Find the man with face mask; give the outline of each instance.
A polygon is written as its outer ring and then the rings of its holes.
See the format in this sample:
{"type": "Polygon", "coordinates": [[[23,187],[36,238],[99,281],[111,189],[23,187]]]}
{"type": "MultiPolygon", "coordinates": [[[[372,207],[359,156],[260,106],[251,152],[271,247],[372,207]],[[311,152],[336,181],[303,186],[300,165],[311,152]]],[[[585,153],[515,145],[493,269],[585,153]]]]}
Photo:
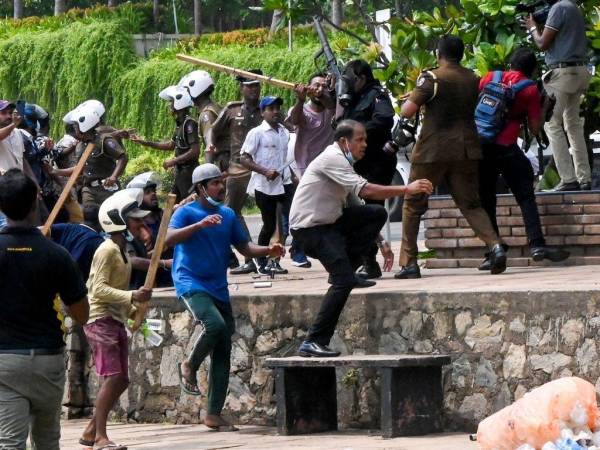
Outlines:
{"type": "MultiPolygon", "coordinates": [[[[356,162],[355,169],[357,173],[371,183],[390,185],[394,176],[396,164],[396,156],[384,151],[385,143],[391,139],[391,131],[393,126],[395,113],[387,92],[374,77],[370,66],[365,60],[352,60],[345,66],[342,77],[348,88],[349,102],[343,111],[343,119],[352,119],[364,124],[367,132],[367,146],[364,158],[356,162]]],[[[375,259],[365,258],[362,268],[357,273],[365,278],[380,278],[381,270],[375,259]]],[[[383,200],[367,200],[368,203],[375,203],[383,205],[383,200]]],[[[343,101],[341,97],[338,101],[343,101]]]]}
{"type": "Polygon", "coordinates": [[[175,86],[169,86],[158,94],[160,98],[169,102],[169,107],[176,123],[176,127],[172,140],[161,142],[154,142],[135,136],[131,137],[132,142],[155,149],[170,151],[175,151],[175,157],[166,160],[163,164],[164,169],[175,168],[175,180],[171,192],[175,194],[178,202],[184,199],[191,186],[191,176],[194,168],[198,166],[198,160],[200,153],[199,147],[198,126],[197,122],[189,116],[189,111],[193,104],[192,98],[186,88],[175,86]]]}
{"type": "Polygon", "coordinates": [[[391,270],[393,263],[393,253],[381,243],[382,239],[379,233],[387,218],[387,214],[383,206],[376,204],[364,204],[363,199],[382,200],[411,193],[431,194],[432,184],[426,180],[417,180],[407,186],[387,186],[370,183],[355,172],[352,165],[365,156],[367,133],[364,125],[352,120],[344,120],[337,127],[334,137],[335,142],[324,150],[308,167],[298,186],[291,208],[290,217],[291,232],[300,247],[310,256],[319,259],[329,274],[329,282],[331,286],[325,295],[317,316],[299,350],[301,356],[337,357],[340,353],[328,347],[341,313],[352,289],[374,286],[376,282],[359,277],[355,273],[365,254],[373,258],[372,250],[379,242],[384,258],[384,270],[391,270]]]}
{"type": "Polygon", "coordinates": [[[102,120],[105,113],[105,106],[97,100],[88,100],[67,114],[63,119],[65,124],[73,126],[74,137],[80,142],[74,152],[80,156],[88,144],[92,143],[96,146],[84,166],[83,173],[82,202],[84,207],[90,204],[100,205],[119,188],[119,177],[124,173],[128,160],[127,155],[120,141],[112,135],[114,128],[102,124],[102,120]]]}
{"type": "Polygon", "coordinates": [[[197,200],[180,207],[173,214],[167,235],[166,244],[174,249],[173,278],[177,294],[197,323],[203,327],[204,331],[196,342],[188,358],[179,365],[181,389],[189,395],[200,395],[197,383],[197,371],[206,357],[211,355],[208,395],[207,415],[204,421],[204,425],[219,431],[233,431],[238,430],[221,416],[228,388],[231,351],[231,337],[236,329],[227,286],[227,273],[229,249],[233,245],[243,255],[249,258],[258,257],[282,257],[285,251],[279,243],[263,247],[252,244],[232,209],[222,205],[225,195],[225,185],[220,169],[212,163],[205,163],[196,168],[192,176],[193,190],[197,195],[197,200]]]}
{"type": "MultiPolygon", "coordinates": [[[[212,151],[216,156],[223,151],[223,147],[227,142],[230,152],[225,203],[234,211],[246,232],[250,236],[242,211],[247,197],[247,188],[252,172],[242,165],[240,159],[240,152],[248,132],[259,125],[262,121],[259,105],[261,86],[259,81],[237,76],[237,80],[240,84],[240,90],[242,97],[242,101],[228,103],[223,109],[207,133],[206,138],[207,151],[212,151]]],[[[256,265],[251,259],[247,259],[244,264],[238,267],[237,259],[232,251],[230,258],[232,270],[229,272],[233,275],[253,273],[257,271],[256,265]]],[[[258,69],[248,71],[262,76],[262,71],[258,69]]]]}

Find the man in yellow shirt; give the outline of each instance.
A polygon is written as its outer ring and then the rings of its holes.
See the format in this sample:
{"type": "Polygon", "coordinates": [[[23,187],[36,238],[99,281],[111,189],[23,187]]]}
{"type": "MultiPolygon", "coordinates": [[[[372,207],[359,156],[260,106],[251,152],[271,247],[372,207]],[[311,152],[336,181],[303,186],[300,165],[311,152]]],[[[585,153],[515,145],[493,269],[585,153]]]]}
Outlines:
{"type": "Polygon", "coordinates": [[[90,298],[90,316],[84,330],[92,351],[97,374],[103,381],[96,399],[95,411],[79,442],[85,446],[92,446],[96,449],[126,450],[125,446],[117,445],[108,439],[106,425],[109,411],[129,385],[128,370],[128,345],[125,324],[135,311],[133,302],[147,302],[150,298],[152,291],[143,287],[137,290],[128,290],[132,267],[126,251],[127,240],[137,235],[144,226],[143,218],[150,212],[139,209],[143,196],[142,189],[127,189],[114,194],[102,203],[99,212],[100,225],[111,237],[99,246],[94,256],[87,285],[90,298]]]}

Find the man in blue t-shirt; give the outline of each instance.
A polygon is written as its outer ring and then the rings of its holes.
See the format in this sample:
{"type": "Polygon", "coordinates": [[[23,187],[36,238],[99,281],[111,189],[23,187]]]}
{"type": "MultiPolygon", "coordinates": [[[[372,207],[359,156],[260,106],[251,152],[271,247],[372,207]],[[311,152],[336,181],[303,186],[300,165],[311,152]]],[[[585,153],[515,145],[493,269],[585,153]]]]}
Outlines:
{"type": "Polygon", "coordinates": [[[229,297],[227,278],[230,250],[232,244],[243,256],[252,258],[266,256],[274,258],[284,256],[284,248],[278,243],[268,247],[252,244],[232,209],[222,205],[225,195],[225,184],[220,170],[216,165],[208,163],[195,167],[192,177],[192,191],[198,195],[197,200],[179,208],[172,217],[165,244],[174,248],[172,275],[177,294],[196,321],[203,326],[204,332],[197,341],[189,357],[179,365],[180,383],[183,391],[190,395],[200,395],[196,374],[205,357],[211,354],[211,363],[209,379],[207,415],[204,422],[208,427],[221,431],[236,431],[235,427],[220,416],[225,401],[229,379],[231,347],[231,337],[235,330],[235,324],[229,297]]]}

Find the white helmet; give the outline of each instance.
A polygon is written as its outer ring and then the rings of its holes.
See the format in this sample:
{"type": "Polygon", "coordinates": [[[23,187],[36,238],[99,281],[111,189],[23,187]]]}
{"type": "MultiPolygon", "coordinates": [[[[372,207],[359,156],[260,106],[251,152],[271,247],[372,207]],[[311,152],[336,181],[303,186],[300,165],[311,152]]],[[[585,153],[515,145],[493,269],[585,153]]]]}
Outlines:
{"type": "Polygon", "coordinates": [[[188,90],[182,87],[176,86],[170,86],[160,91],[159,96],[161,99],[173,102],[173,108],[177,111],[193,106],[193,101],[188,90]]]}
{"type": "Polygon", "coordinates": [[[145,172],[136,176],[127,184],[126,188],[137,188],[144,189],[149,187],[153,187],[158,188],[161,184],[160,176],[156,172],[148,171],[150,172],[145,172]]]}
{"type": "Polygon", "coordinates": [[[104,104],[96,100],[89,100],[84,102],[64,116],[63,121],[67,124],[77,124],[80,132],[84,133],[96,127],[101,121],[101,119],[105,112],[104,104]]]}
{"type": "Polygon", "coordinates": [[[124,232],[127,228],[127,218],[144,218],[151,212],[139,209],[143,199],[143,190],[138,188],[132,188],[119,191],[107,198],[102,204],[99,209],[99,218],[100,224],[103,230],[108,233],[124,232]]]}
{"type": "Polygon", "coordinates": [[[186,75],[179,81],[178,86],[188,89],[189,92],[192,98],[196,98],[206,92],[209,88],[214,86],[214,82],[212,78],[208,72],[200,70],[196,70],[186,75]]]}

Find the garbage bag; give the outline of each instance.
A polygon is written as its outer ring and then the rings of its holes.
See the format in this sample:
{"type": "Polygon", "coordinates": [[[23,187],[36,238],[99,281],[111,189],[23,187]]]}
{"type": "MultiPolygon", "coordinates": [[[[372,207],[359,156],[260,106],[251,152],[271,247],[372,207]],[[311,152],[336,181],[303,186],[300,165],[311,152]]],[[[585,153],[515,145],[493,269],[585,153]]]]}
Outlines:
{"type": "Polygon", "coordinates": [[[594,385],[582,379],[575,377],[567,377],[552,381],[532,390],[517,401],[480,422],[477,434],[477,442],[482,450],[514,450],[523,445],[527,444],[537,449],[542,448],[545,443],[554,441],[561,437],[561,429],[566,428],[576,429],[587,428],[593,430],[597,428],[597,421],[600,415],[596,401],[596,393],[594,385]]]}

